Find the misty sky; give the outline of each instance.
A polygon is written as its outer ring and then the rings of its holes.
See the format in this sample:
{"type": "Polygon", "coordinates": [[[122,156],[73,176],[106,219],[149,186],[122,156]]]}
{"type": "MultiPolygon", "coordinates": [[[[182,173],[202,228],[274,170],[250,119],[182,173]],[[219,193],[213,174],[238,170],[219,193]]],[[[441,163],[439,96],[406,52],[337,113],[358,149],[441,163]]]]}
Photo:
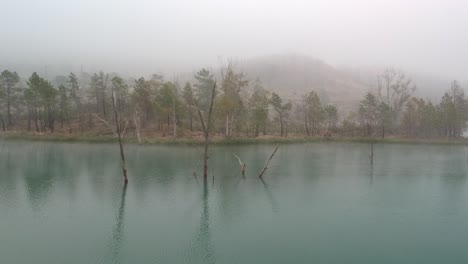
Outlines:
{"type": "Polygon", "coordinates": [[[0,0],[2,12],[0,19],[2,27],[0,46],[0,65],[25,64],[41,65],[82,64],[102,68],[109,71],[148,72],[163,70],[192,69],[207,65],[216,66],[220,57],[242,59],[263,55],[285,53],[297,53],[310,55],[335,65],[366,66],[390,66],[452,78],[468,79],[468,1],[395,0],[391,1],[360,0],[356,1],[321,0],[313,1],[236,0],[228,1],[202,0],[195,1],[181,0],[151,1],[138,0],[0,0]]]}

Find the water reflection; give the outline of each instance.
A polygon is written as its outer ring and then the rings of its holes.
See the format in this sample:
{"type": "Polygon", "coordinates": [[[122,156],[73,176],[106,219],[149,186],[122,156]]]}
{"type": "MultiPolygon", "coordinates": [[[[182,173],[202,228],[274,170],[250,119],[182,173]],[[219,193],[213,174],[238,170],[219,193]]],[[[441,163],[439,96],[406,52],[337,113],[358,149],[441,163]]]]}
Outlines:
{"type": "Polygon", "coordinates": [[[55,181],[56,173],[54,173],[53,168],[55,168],[55,159],[56,157],[50,147],[40,148],[41,149],[34,148],[32,153],[28,154],[29,159],[24,159],[24,181],[28,196],[29,201],[32,209],[37,212],[44,206],[47,200],[47,197],[50,193],[55,181]]]}
{"type": "Polygon", "coordinates": [[[278,213],[279,209],[278,203],[274,196],[273,195],[268,184],[266,183],[262,177],[259,177],[259,178],[262,183],[266,194],[271,205],[273,212],[278,213]]]}
{"type": "Polygon", "coordinates": [[[240,147],[234,150],[216,146],[212,158],[209,178],[191,176],[192,161],[199,156],[195,149],[156,146],[136,148],[129,146],[129,169],[132,173],[127,197],[127,186],[115,185],[120,183],[120,164],[114,145],[28,144],[10,144],[8,151],[0,148],[0,227],[4,243],[0,243],[0,254],[5,263],[64,263],[182,263],[249,263],[254,259],[259,263],[285,263],[288,258],[304,263],[324,262],[331,263],[342,263],[349,259],[354,263],[374,263],[361,254],[363,248],[383,259],[392,258],[384,249],[391,248],[400,255],[405,255],[406,241],[416,238],[411,252],[421,260],[426,256],[436,259],[438,252],[440,256],[466,256],[466,230],[468,187],[464,148],[438,146],[376,145],[376,159],[373,169],[369,163],[367,144],[318,144],[285,146],[274,161],[282,166],[270,170],[264,179],[258,179],[256,174],[271,151],[270,147],[258,146],[240,147]],[[238,153],[250,166],[246,177],[238,177],[239,168],[232,156],[232,152],[238,153]],[[413,237],[405,236],[409,227],[416,232],[413,237]],[[8,261],[22,258],[30,261],[8,261]],[[216,179],[212,188],[214,170],[216,179]],[[373,236],[361,236],[365,232],[373,236]],[[56,257],[47,254],[53,251],[56,257]],[[34,214],[38,209],[42,214],[34,214]]]}
{"type": "Polygon", "coordinates": [[[372,165],[368,170],[369,185],[371,186],[373,185],[374,177],[374,168],[372,165]]]}
{"type": "Polygon", "coordinates": [[[0,168],[2,168],[2,172],[0,174],[0,197],[2,201],[11,202],[17,200],[17,190],[18,172],[18,168],[17,163],[13,161],[11,153],[1,146],[0,151],[0,168]]]}
{"type": "Polygon", "coordinates": [[[121,263],[120,249],[123,241],[124,221],[125,205],[127,188],[127,184],[124,184],[121,197],[120,204],[116,217],[116,222],[113,228],[112,233],[112,238],[110,242],[110,248],[111,252],[110,256],[107,260],[108,263],[121,263]]]}
{"type": "Polygon", "coordinates": [[[202,263],[215,263],[214,250],[211,241],[210,221],[209,208],[209,186],[207,177],[204,177],[203,182],[202,207],[199,227],[198,228],[195,237],[194,243],[191,247],[193,251],[197,256],[188,256],[188,262],[198,262],[193,258],[197,257],[201,258],[202,263]]]}

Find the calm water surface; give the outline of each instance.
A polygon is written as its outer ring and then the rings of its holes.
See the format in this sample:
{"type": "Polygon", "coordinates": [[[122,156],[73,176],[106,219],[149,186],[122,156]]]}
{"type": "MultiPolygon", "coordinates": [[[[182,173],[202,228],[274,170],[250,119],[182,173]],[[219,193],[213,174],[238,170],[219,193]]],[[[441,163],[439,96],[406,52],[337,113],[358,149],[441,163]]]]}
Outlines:
{"type": "Polygon", "coordinates": [[[467,148],[460,146],[412,145],[376,145],[374,167],[370,167],[368,158],[369,146],[364,144],[340,143],[321,143],[281,146],[262,182],[256,176],[275,146],[212,147],[210,174],[208,181],[192,175],[194,168],[200,167],[200,150],[196,148],[167,146],[127,146],[129,185],[124,189],[121,173],[117,145],[98,145],[0,141],[0,263],[256,263],[468,263],[468,219],[467,148]],[[246,178],[241,177],[239,164],[233,154],[239,155],[248,165],[246,178]]]}

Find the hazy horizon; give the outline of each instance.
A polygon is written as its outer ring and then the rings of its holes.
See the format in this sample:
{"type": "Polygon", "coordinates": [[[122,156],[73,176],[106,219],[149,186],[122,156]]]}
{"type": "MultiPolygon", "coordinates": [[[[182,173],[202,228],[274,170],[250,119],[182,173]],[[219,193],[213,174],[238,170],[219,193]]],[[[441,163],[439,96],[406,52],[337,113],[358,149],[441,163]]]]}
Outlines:
{"type": "Polygon", "coordinates": [[[204,1],[133,1],[127,0],[113,1],[107,0],[95,1],[47,0],[41,1],[20,0],[3,2],[4,11],[0,19],[1,24],[9,26],[3,28],[0,58],[0,67],[21,65],[42,70],[46,67],[68,66],[78,69],[82,66],[91,71],[100,69],[133,75],[137,73],[192,71],[203,66],[218,67],[220,58],[243,60],[271,54],[302,54],[316,58],[332,65],[361,68],[396,67],[415,73],[421,73],[448,79],[467,80],[466,63],[468,56],[468,32],[462,30],[468,21],[468,4],[461,1],[377,1],[363,0],[350,2],[346,1],[250,1],[244,0],[233,2],[208,0],[204,1]]]}

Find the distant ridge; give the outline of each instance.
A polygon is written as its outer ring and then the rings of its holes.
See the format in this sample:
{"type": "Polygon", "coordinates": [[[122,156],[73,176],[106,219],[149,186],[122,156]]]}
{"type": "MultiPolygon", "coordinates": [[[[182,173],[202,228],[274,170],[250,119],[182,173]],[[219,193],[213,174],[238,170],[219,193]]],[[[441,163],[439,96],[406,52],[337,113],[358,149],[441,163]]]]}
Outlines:
{"type": "Polygon", "coordinates": [[[251,78],[260,78],[265,87],[270,90],[285,96],[290,96],[294,99],[300,99],[302,95],[313,90],[319,93],[322,100],[335,104],[356,105],[366,92],[370,91],[371,87],[363,81],[357,76],[348,71],[338,69],[320,60],[308,56],[293,54],[287,55],[273,55],[258,57],[242,61],[238,65],[240,70],[244,72],[251,78]]]}

